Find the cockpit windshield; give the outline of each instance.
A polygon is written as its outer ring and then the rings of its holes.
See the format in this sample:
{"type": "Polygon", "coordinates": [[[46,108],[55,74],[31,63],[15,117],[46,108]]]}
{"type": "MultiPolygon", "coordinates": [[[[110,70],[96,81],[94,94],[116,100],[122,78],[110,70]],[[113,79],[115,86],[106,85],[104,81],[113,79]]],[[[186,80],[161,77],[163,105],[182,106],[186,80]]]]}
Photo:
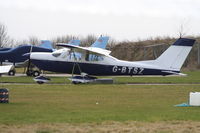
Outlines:
{"type": "Polygon", "coordinates": [[[56,57],[60,56],[62,54],[60,53],[52,53],[53,56],[56,57]]]}
{"type": "Polygon", "coordinates": [[[59,49],[61,50],[57,50],[52,53],[53,56],[55,57],[59,57],[60,55],[64,55],[68,53],[68,49],[59,49]]]}

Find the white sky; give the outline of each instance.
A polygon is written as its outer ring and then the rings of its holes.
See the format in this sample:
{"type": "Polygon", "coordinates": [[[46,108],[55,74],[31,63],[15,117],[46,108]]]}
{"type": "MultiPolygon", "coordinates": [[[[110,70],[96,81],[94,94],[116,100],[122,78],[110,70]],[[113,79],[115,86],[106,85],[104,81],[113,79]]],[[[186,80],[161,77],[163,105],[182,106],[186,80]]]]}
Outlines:
{"type": "Polygon", "coordinates": [[[200,35],[200,0],[0,0],[0,22],[6,25],[8,29],[8,34],[12,37],[18,40],[22,39],[26,39],[30,36],[36,36],[42,39],[49,39],[53,37],[64,35],[76,35],[85,36],[89,34],[93,34],[98,36],[102,34],[106,34],[118,40],[134,40],[139,38],[142,39],[159,36],[169,36],[178,37],[178,32],[182,24],[184,27],[184,31],[189,35],[200,35]]]}

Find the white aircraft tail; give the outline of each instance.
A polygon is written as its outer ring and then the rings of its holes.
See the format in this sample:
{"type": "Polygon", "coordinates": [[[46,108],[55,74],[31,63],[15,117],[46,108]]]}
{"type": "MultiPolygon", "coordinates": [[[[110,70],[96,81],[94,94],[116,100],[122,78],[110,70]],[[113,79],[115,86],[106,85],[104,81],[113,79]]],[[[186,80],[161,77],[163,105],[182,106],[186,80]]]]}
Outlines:
{"type": "Polygon", "coordinates": [[[180,70],[188,55],[191,50],[193,45],[195,41],[194,39],[180,38],[172,45],[162,54],[155,60],[152,62],[156,63],[154,64],[162,68],[167,69],[176,70],[180,70]]]}

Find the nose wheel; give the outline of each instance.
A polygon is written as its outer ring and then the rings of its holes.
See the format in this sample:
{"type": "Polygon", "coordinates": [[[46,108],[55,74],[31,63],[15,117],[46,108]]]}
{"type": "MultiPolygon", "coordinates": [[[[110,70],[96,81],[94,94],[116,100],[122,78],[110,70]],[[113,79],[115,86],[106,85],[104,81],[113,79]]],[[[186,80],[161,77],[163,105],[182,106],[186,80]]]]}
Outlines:
{"type": "Polygon", "coordinates": [[[8,73],[9,76],[14,76],[16,72],[16,70],[10,70],[8,73]]]}

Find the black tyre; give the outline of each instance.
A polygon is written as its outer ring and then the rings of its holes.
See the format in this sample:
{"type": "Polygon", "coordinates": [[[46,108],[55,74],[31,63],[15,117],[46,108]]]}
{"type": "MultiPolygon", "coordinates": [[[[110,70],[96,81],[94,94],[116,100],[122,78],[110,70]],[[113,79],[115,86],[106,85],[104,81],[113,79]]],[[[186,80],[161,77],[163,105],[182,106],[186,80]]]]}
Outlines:
{"type": "Polygon", "coordinates": [[[15,70],[10,70],[8,73],[9,76],[14,76],[16,72],[15,70]]]}
{"type": "Polygon", "coordinates": [[[32,75],[35,77],[40,76],[41,72],[40,74],[40,71],[36,71],[38,70],[34,71],[33,71],[32,75]]]}

